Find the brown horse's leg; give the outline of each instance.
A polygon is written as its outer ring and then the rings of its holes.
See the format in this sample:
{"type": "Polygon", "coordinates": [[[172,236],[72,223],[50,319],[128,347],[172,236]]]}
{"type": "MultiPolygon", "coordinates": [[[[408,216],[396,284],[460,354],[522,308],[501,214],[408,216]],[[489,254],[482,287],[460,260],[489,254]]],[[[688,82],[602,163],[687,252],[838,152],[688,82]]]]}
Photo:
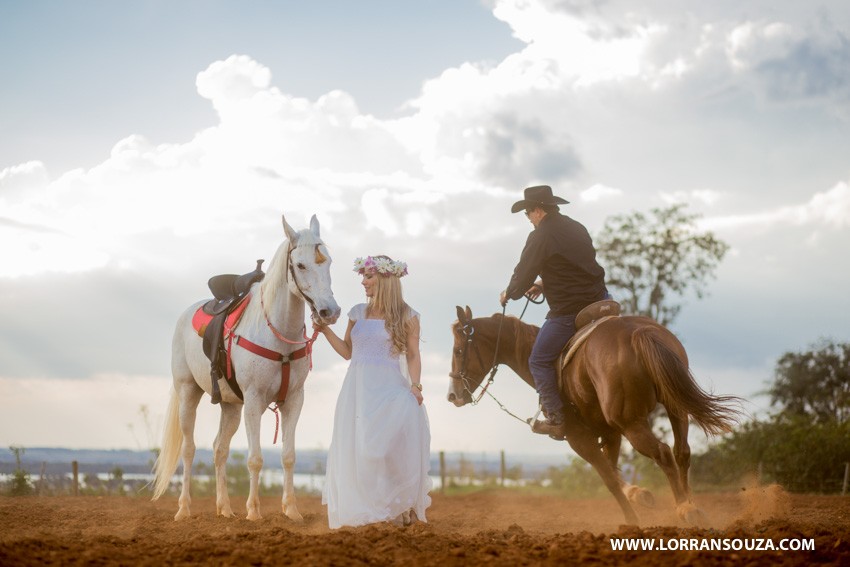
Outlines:
{"type": "Polygon", "coordinates": [[[621,433],[617,432],[613,434],[604,435],[602,438],[602,451],[610,463],[612,467],[617,470],[622,438],[621,433]]]}
{"type": "Polygon", "coordinates": [[[670,447],[656,438],[652,432],[649,424],[644,422],[631,425],[624,430],[624,435],[638,452],[652,459],[660,467],[667,477],[675,498],[677,506],[687,501],[687,495],[681,483],[677,465],[670,447]]]}
{"type": "Polygon", "coordinates": [[[622,436],[618,431],[610,434],[603,435],[602,440],[602,452],[616,473],[622,491],[630,502],[639,504],[648,508],[653,508],[655,505],[655,500],[653,495],[650,491],[630,483],[623,478],[618,466],[622,436]]]}
{"type": "Polygon", "coordinates": [[[668,414],[674,439],[673,453],[678,467],[680,482],[687,497],[690,497],[689,476],[689,471],[691,451],[688,442],[688,430],[689,424],[687,415],[682,416],[673,414],[668,411],[668,414]]]}
{"type": "Polygon", "coordinates": [[[592,465],[620,506],[624,514],[626,523],[633,525],[638,525],[638,519],[631,505],[623,492],[621,485],[622,481],[608,454],[604,453],[599,447],[596,435],[583,427],[570,427],[567,437],[569,445],[578,455],[592,465]]]}
{"type": "Polygon", "coordinates": [[[680,482],[687,500],[685,503],[679,505],[677,511],[679,516],[689,524],[698,526],[707,524],[705,514],[690,501],[691,496],[689,483],[690,449],[688,442],[688,415],[673,415],[668,411],[670,421],[674,437],[674,447],[673,452],[677,465],[680,482]]]}

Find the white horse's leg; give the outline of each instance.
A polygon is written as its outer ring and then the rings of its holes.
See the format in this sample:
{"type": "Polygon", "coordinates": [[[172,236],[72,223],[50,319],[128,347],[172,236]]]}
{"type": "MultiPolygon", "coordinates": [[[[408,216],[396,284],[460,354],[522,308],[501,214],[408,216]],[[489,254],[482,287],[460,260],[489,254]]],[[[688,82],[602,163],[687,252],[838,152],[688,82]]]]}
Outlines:
{"type": "Polygon", "coordinates": [[[226,472],[226,465],[229,454],[231,440],[238,428],[241,420],[241,404],[227,403],[220,403],[221,413],[219,430],[214,443],[214,459],[216,479],[216,515],[227,517],[234,517],[228,494],[226,472]]]}
{"type": "Polygon", "coordinates": [[[262,415],[266,408],[264,404],[259,400],[256,394],[245,393],[244,417],[249,448],[247,463],[250,479],[250,486],[248,499],[246,504],[248,521],[261,519],[259,499],[259,475],[263,465],[263,460],[260,443],[260,428],[262,415]]]}
{"type": "Polygon", "coordinates": [[[281,432],[282,447],[281,460],[284,472],[282,510],[285,515],[296,522],[300,522],[304,520],[297,508],[293,476],[296,459],[295,446],[295,429],[302,409],[304,398],[304,392],[302,388],[295,391],[290,392],[285,404],[281,409],[281,432]]]}
{"type": "Polygon", "coordinates": [[[192,465],[195,453],[194,431],[197,407],[204,392],[195,383],[190,384],[183,384],[177,387],[179,402],[179,416],[180,426],[183,436],[182,458],[183,462],[183,482],[181,492],[178,500],[179,508],[174,520],[184,519],[190,516],[190,502],[192,465]]]}

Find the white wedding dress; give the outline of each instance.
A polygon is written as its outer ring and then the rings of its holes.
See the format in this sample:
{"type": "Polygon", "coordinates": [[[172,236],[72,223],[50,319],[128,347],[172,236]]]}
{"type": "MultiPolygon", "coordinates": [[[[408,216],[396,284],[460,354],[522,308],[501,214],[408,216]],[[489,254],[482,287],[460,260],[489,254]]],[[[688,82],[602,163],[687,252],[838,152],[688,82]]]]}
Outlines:
{"type": "MultiPolygon", "coordinates": [[[[366,304],[358,304],[347,315],[356,323],[351,331],[352,357],[336,405],[332,439],[328,454],[323,502],[327,506],[330,529],[395,520],[402,513],[412,509],[420,521],[426,521],[425,511],[432,501],[428,493],[432,486],[428,473],[430,468],[430,433],[428,419],[424,404],[420,406],[410,389],[410,380],[405,357],[391,354],[389,337],[383,320],[365,318],[366,304]]],[[[419,317],[417,312],[411,310],[411,316],[419,317]]]]}

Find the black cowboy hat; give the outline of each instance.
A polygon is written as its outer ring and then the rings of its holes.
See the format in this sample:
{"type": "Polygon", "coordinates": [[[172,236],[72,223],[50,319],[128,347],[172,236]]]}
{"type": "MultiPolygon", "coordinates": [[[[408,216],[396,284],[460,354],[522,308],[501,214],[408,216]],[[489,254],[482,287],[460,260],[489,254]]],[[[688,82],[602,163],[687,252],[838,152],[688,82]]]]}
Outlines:
{"type": "Polygon", "coordinates": [[[558,196],[553,196],[551,187],[547,185],[527,187],[524,191],[524,199],[513,204],[510,212],[515,213],[530,207],[538,207],[542,205],[552,205],[567,204],[570,202],[558,196]]]}

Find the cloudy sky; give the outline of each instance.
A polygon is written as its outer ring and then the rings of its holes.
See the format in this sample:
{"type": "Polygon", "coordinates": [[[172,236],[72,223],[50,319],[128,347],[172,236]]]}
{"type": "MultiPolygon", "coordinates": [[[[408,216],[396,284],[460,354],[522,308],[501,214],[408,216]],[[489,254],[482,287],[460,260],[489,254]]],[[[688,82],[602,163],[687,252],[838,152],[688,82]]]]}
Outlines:
{"type": "MultiPolygon", "coordinates": [[[[280,216],[302,229],[316,213],[333,258],[334,293],[344,312],[363,297],[352,259],[382,252],[409,262],[406,297],[423,315],[424,382],[435,451],[565,454],[565,446],[532,434],[486,399],[477,407],[456,408],[445,401],[454,305],[470,305],[476,315],[492,314],[531,226],[508,210],[525,186],[545,182],[572,203],[562,210],[598,233],[607,217],[682,202],[731,247],[705,300],[688,299],[672,330],[683,340],[700,384],[718,393],[743,395],[756,415],[767,406],[762,391],[781,353],[808,348],[822,337],[848,342],[850,204],[850,15],[843,0],[797,1],[443,0],[433,2],[153,1],[148,2],[0,0],[0,315],[0,445],[146,449],[155,444],[169,393],[170,341],[176,319],[189,304],[208,295],[206,280],[215,273],[250,271],[256,258],[270,258],[283,238],[280,216]]],[[[298,448],[328,447],[334,404],[346,366],[326,345],[318,346],[297,435],[298,448]]],[[[491,391],[516,414],[533,415],[537,395],[504,368],[491,391]]],[[[203,400],[196,434],[199,446],[212,446],[218,410],[203,400]]],[[[262,443],[270,447],[274,420],[265,416],[262,443]]],[[[525,319],[540,324],[546,309],[532,306],[525,319]]],[[[233,447],[247,446],[241,430],[233,447]]]]}

